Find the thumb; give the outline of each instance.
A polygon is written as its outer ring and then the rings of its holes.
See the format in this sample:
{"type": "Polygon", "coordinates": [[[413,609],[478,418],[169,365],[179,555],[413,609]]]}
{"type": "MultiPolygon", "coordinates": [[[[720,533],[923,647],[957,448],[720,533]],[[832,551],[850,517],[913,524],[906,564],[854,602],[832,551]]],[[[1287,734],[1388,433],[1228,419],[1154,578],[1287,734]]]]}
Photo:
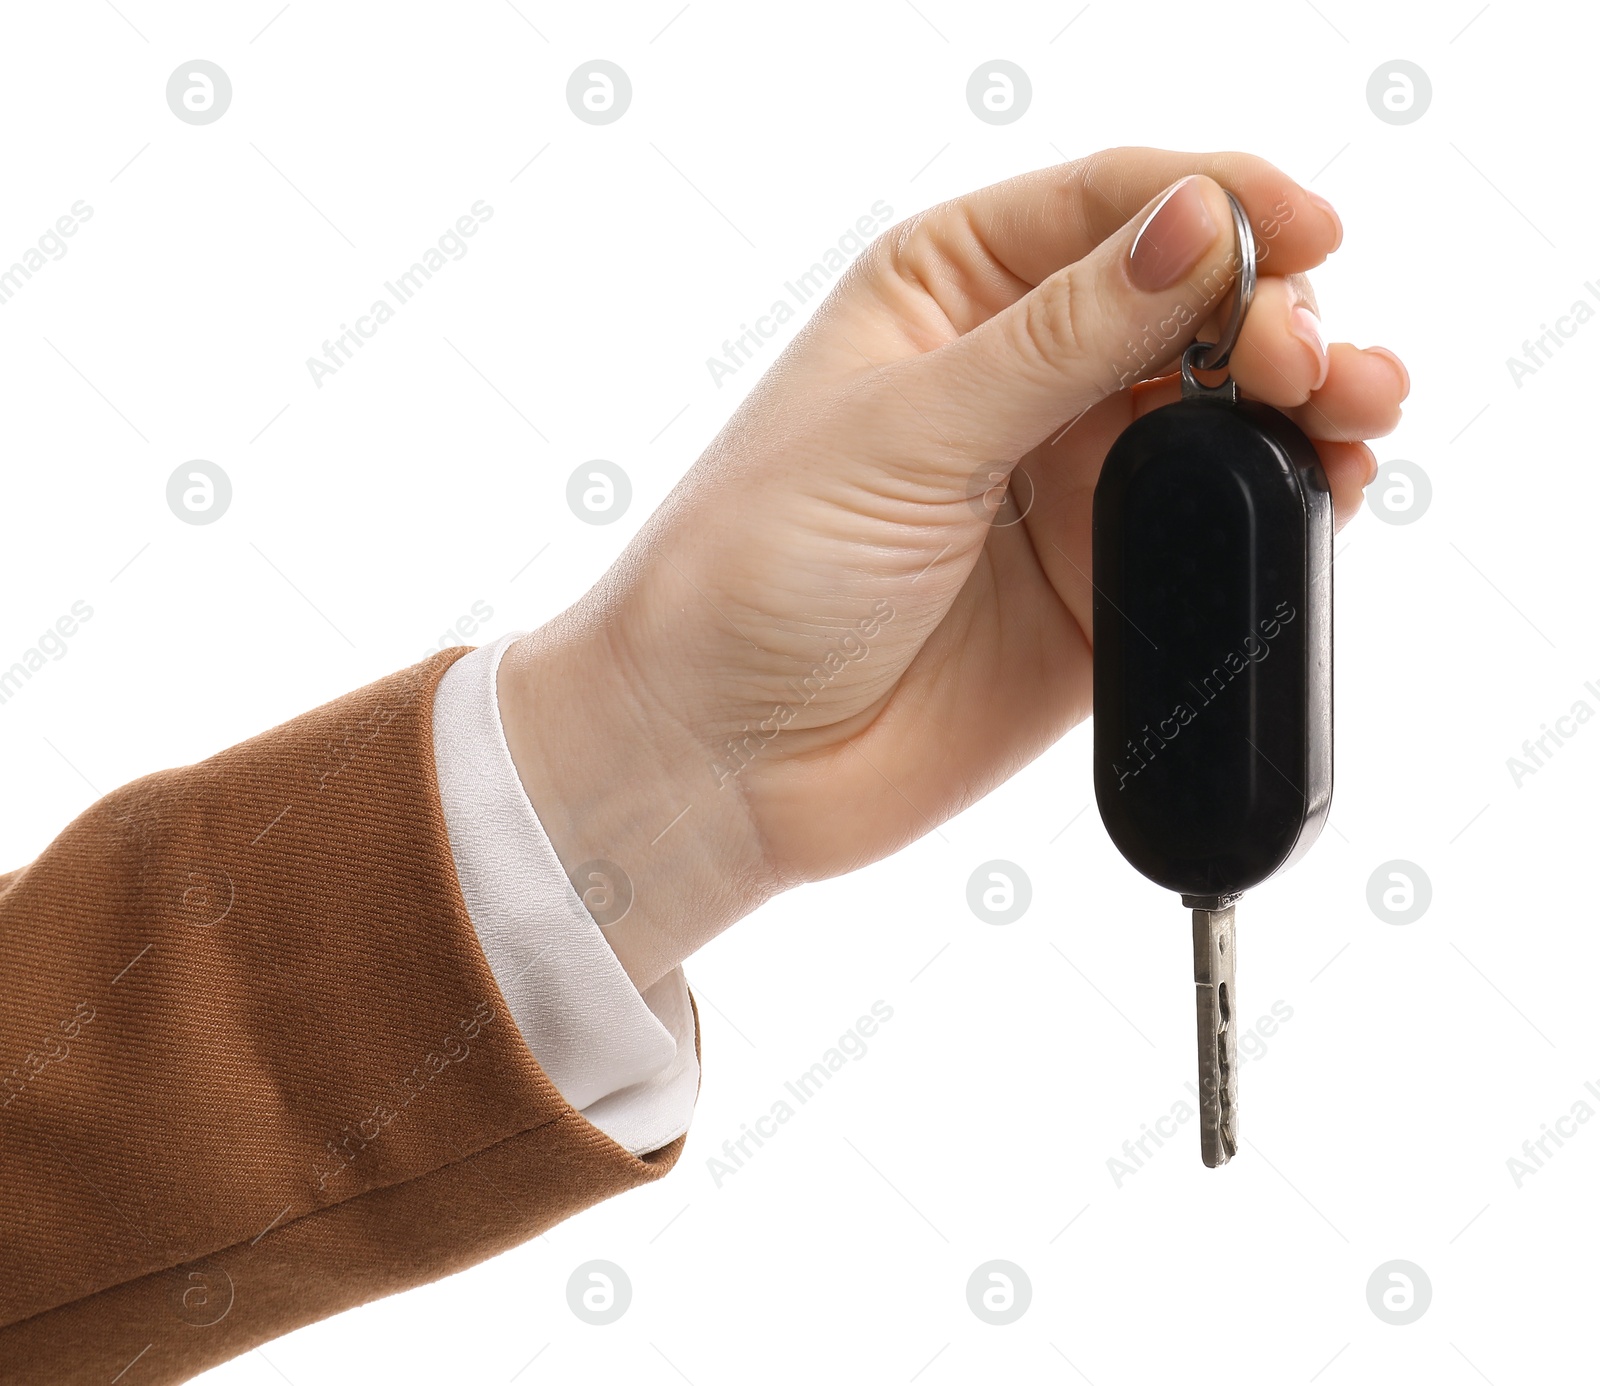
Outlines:
{"type": "Polygon", "coordinates": [[[1017,458],[1098,401],[1174,362],[1232,283],[1239,264],[1231,208],[1222,187],[1202,174],[1181,179],[1089,254],[1051,275],[1020,299],[958,339],[916,360],[919,391],[959,419],[958,435],[988,458],[1017,458]]]}

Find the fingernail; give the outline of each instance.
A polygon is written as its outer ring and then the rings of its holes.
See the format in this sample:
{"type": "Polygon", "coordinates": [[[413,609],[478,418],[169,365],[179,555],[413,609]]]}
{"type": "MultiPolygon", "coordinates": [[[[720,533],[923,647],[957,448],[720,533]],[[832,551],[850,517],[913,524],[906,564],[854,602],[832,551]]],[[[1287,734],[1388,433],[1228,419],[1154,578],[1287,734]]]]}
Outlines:
{"type": "Polygon", "coordinates": [[[1403,402],[1408,396],[1411,388],[1409,374],[1405,366],[1399,357],[1389,349],[1381,347],[1368,347],[1368,351],[1382,356],[1392,363],[1399,377],[1401,392],[1400,398],[1403,402]]]}
{"type": "Polygon", "coordinates": [[[1368,486],[1374,482],[1379,470],[1379,464],[1375,454],[1370,447],[1366,447],[1368,465],[1366,479],[1363,485],[1368,486]]]}
{"type": "Polygon", "coordinates": [[[1182,280],[1194,267],[1214,242],[1217,231],[1195,176],[1190,175],[1171,188],[1147,219],[1137,234],[1130,251],[1128,276],[1134,287],[1144,292],[1154,292],[1168,288],[1182,280]]]}
{"type": "Polygon", "coordinates": [[[1294,307],[1290,316],[1290,329],[1293,335],[1310,347],[1315,356],[1317,373],[1311,389],[1319,389],[1325,383],[1329,368],[1329,361],[1326,343],[1322,335],[1317,317],[1309,308],[1302,304],[1294,307]]]}
{"type": "Polygon", "coordinates": [[[1319,209],[1333,224],[1335,239],[1332,249],[1337,250],[1342,243],[1343,235],[1342,221],[1329,201],[1316,193],[1307,192],[1307,197],[1311,204],[1319,209]]]}

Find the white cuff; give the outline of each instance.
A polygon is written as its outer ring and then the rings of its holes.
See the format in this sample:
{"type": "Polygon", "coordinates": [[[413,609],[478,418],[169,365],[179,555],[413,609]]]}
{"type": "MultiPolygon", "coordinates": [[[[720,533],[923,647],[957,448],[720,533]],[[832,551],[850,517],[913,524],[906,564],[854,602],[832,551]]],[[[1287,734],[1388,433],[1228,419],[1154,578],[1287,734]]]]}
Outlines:
{"type": "Polygon", "coordinates": [[[532,1053],[563,1097],[597,1127],[634,1155],[655,1150],[687,1131],[698,1090],[699,1072],[690,999],[681,966],[640,994],[570,882],[521,784],[504,738],[496,693],[497,666],[517,631],[458,659],[443,676],[435,697],[433,730],[436,767],[442,806],[463,897],[490,968],[532,1053]]]}

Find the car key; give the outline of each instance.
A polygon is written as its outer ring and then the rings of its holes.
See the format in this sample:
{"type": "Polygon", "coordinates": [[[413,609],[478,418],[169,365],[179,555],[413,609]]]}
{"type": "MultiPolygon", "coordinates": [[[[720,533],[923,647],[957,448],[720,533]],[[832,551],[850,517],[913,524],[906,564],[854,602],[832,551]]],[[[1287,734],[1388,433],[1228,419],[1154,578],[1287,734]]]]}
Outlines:
{"type": "Polygon", "coordinates": [[[1312,443],[1286,416],[1263,404],[1240,400],[1235,382],[1203,386],[1193,372],[1225,367],[1254,291],[1255,259],[1249,218],[1230,192],[1239,251],[1233,308],[1217,343],[1194,342],[1181,356],[1182,399],[1140,417],[1116,439],[1106,458],[1093,500],[1095,792],[1103,823],[1122,855],[1147,878],[1179,894],[1192,913],[1202,1159],[1209,1168],[1226,1163],[1238,1150],[1238,1003],[1235,988],[1235,901],[1310,848],[1327,816],[1332,791],[1332,504],[1328,483],[1312,443]]]}

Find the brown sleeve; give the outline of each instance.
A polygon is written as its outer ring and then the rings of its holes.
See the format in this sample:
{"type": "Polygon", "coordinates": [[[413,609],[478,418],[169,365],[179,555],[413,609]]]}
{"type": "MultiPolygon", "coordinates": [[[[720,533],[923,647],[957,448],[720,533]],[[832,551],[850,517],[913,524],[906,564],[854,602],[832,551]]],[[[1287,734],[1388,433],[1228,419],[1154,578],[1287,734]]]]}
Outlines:
{"type": "Polygon", "coordinates": [[[663,1176],[680,1155],[683,1138],[641,1159],[627,1153],[565,1103],[526,1048],[485,961],[459,891],[435,780],[431,732],[433,689],[463,648],[442,653],[192,766],[148,775],[104,797],[64,830],[33,864],[0,879],[0,1382],[177,1382],[293,1328],[464,1268],[521,1242],[596,1201],[663,1176]]]}

